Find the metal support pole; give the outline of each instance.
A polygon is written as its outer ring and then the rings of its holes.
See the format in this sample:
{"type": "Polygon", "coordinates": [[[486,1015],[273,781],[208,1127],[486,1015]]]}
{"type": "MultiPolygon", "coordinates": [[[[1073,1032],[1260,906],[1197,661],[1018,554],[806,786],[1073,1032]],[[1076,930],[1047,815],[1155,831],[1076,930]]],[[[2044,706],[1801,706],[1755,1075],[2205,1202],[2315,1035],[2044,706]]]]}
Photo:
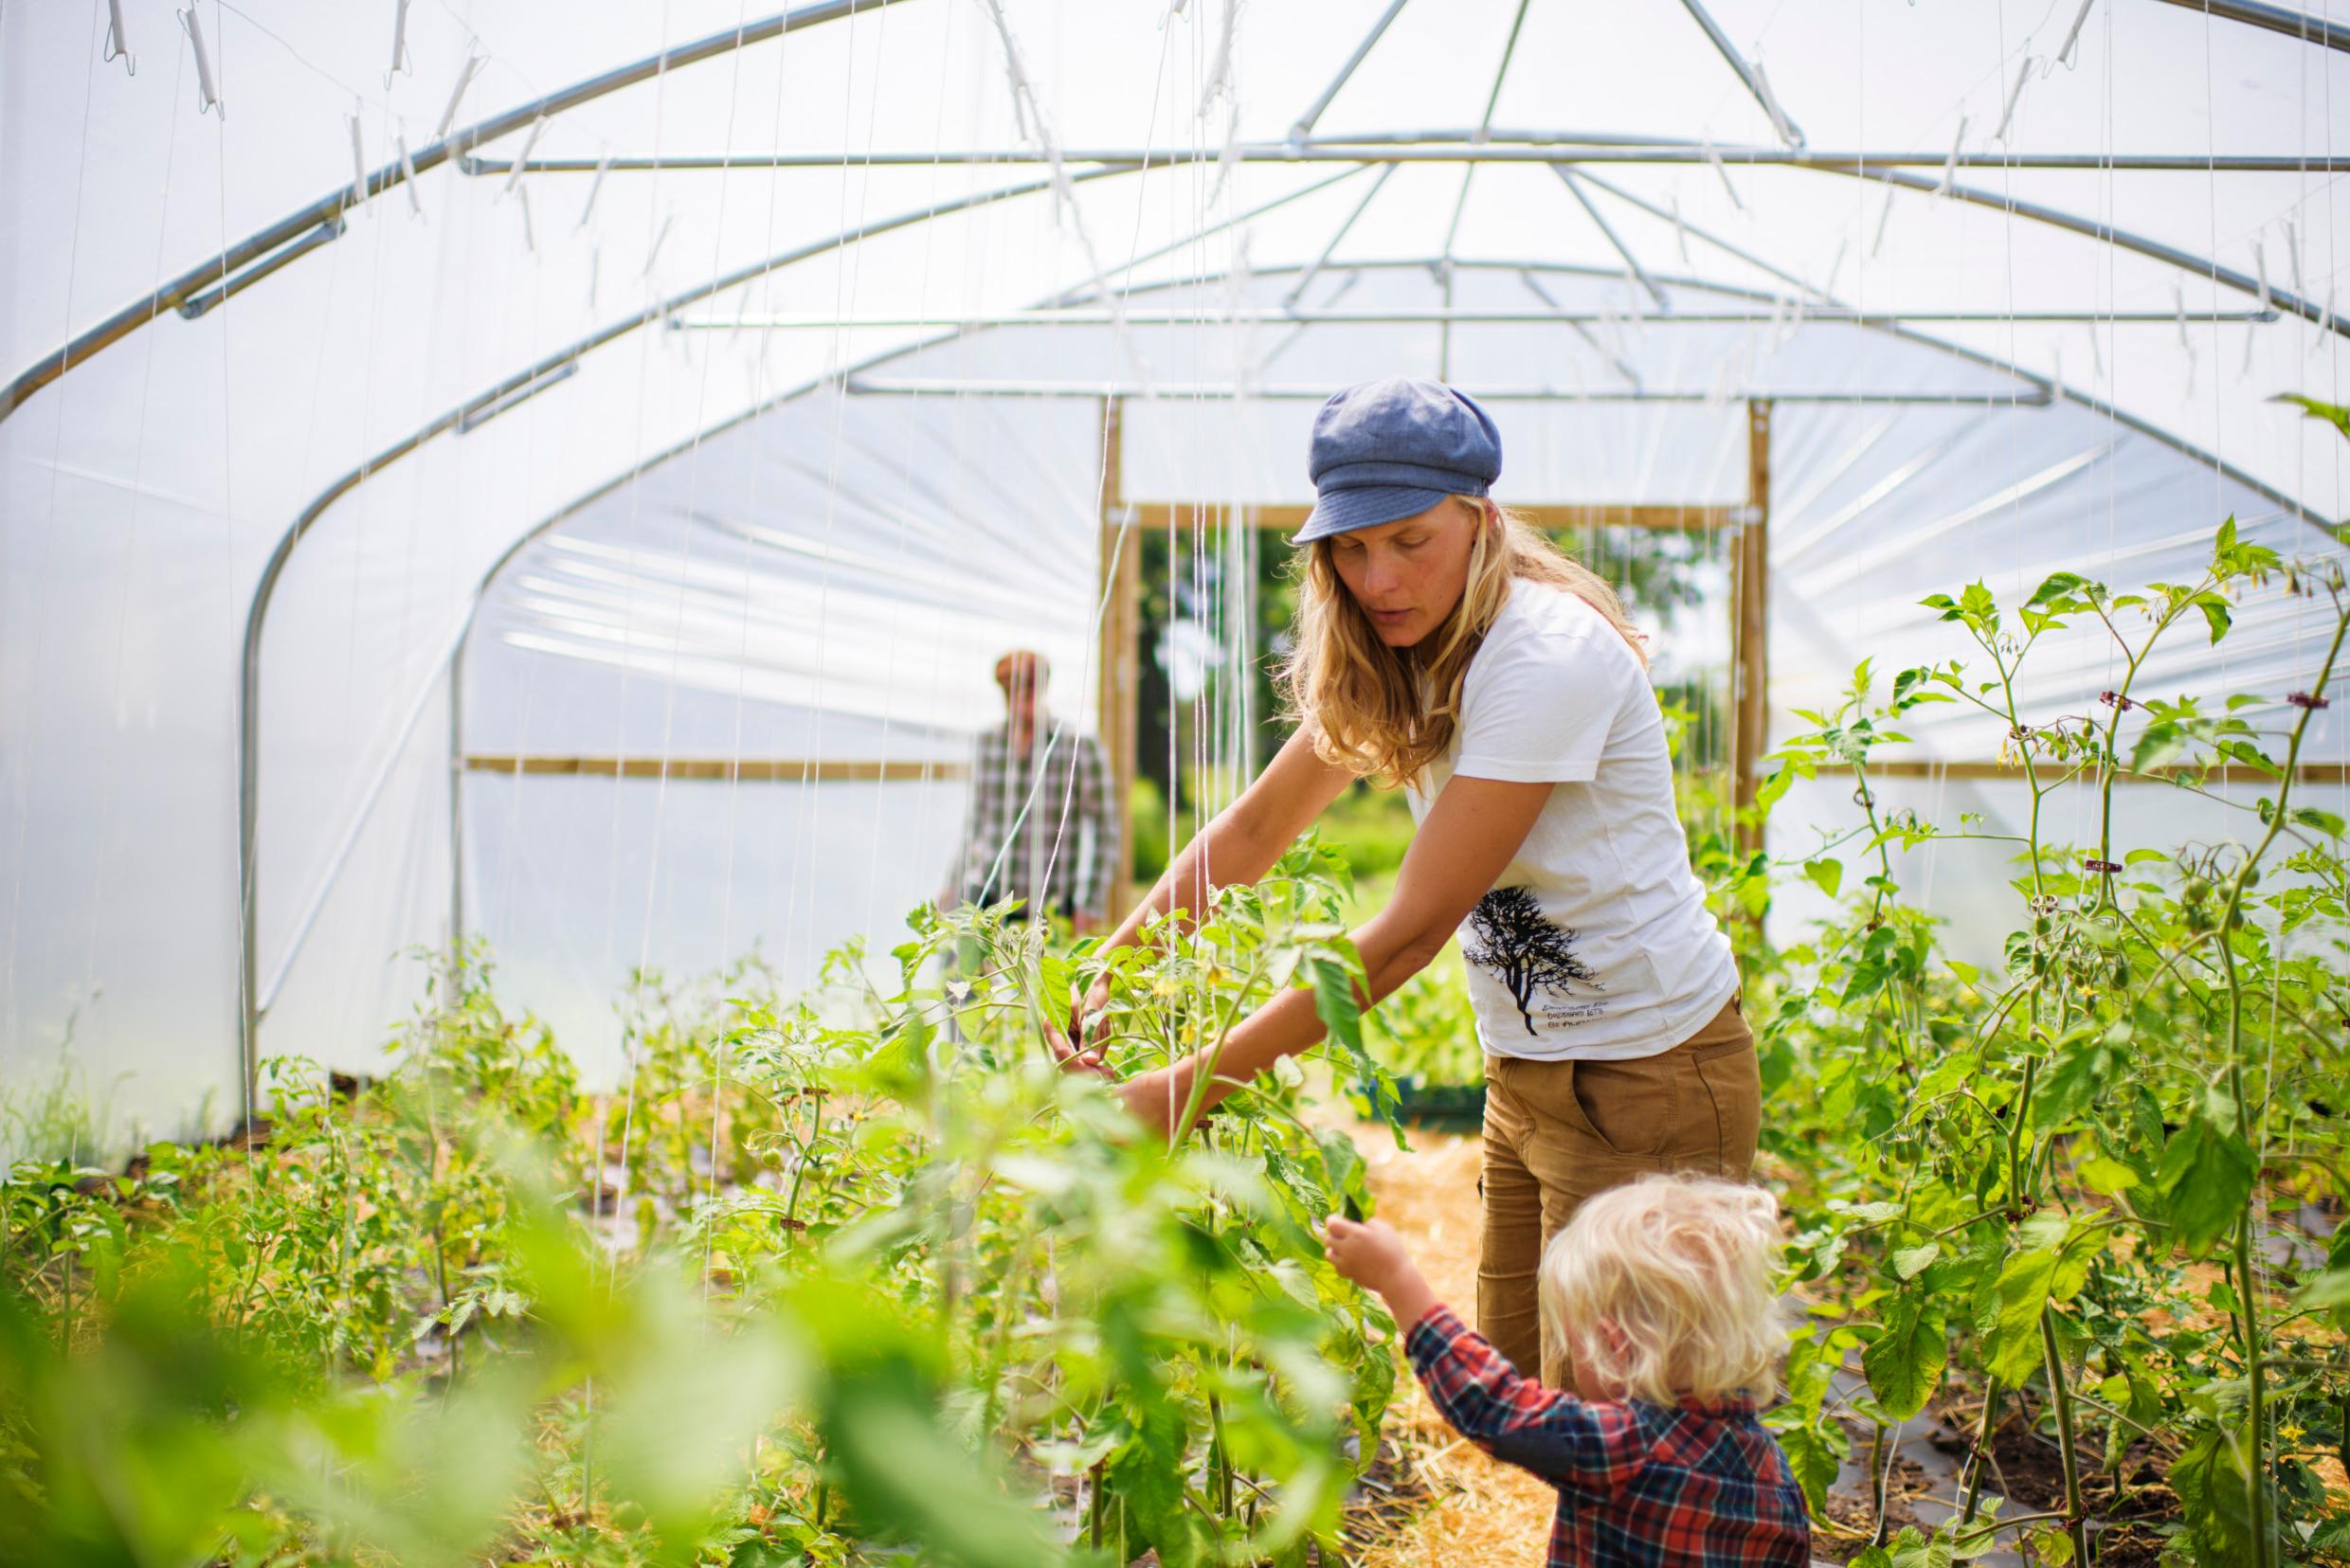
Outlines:
{"type": "Polygon", "coordinates": [[[1578,319],[1578,315],[1591,313],[1568,313],[1540,282],[1530,270],[1522,270],[1519,274],[1521,285],[1550,307],[1552,316],[1564,324],[1596,353],[1606,359],[1636,392],[1642,389],[1641,378],[1624,357],[1601,344],[1583,320],[1578,319]]]}
{"type": "MultiPolygon", "coordinates": [[[[1488,402],[1642,403],[1710,404],[1755,399],[1807,405],[2044,407],[2053,403],[2055,393],[2015,371],[2025,384],[2021,390],[1897,388],[1826,391],[1773,387],[1614,389],[1564,387],[1553,385],[1492,386],[1471,383],[1464,389],[1488,402]]],[[[965,378],[896,378],[852,373],[843,385],[850,395],[905,397],[985,395],[1017,398],[1101,398],[1132,390],[1131,381],[965,378]]],[[[1156,382],[1151,389],[1158,399],[1294,401],[1323,402],[1344,388],[1335,383],[1243,386],[1231,382],[1156,382]]]]}
{"type": "MultiPolygon", "coordinates": [[[[485,119],[367,174],[364,194],[371,198],[456,156],[557,114],[680,68],[814,26],[877,9],[897,0],[820,0],[800,9],[749,21],[595,76],[485,119]]],[[[121,309],[18,374],[0,393],[0,420],[5,420],[37,389],[152,321],[167,309],[176,309],[307,230],[340,217],[353,189],[347,182],[303,208],[226,247],[197,267],[121,309]]]]}
{"type": "Polygon", "coordinates": [[[2168,4],[2212,16],[2270,30],[2305,42],[2339,50],[2350,51],[2350,30],[2330,24],[2323,18],[2256,0],[2163,0],[2168,4]]]}
{"type": "Polygon", "coordinates": [[[1360,201],[1349,212],[1319,254],[1301,275],[1296,283],[1285,297],[1286,303],[1294,307],[1311,284],[1328,263],[1338,246],[1395,172],[1396,165],[1386,165],[1382,168],[1360,201]]]}
{"type": "Polygon", "coordinates": [[[1628,269],[1651,297],[1660,311],[1671,312],[1671,303],[1631,250],[1583,190],[1577,174],[1562,165],[1553,162],[1551,167],[1611,245],[1624,261],[1628,269]]]}
{"type": "Polygon", "coordinates": [[[1781,106],[1775,112],[1753,70],[1699,0],[1682,0],[1685,7],[1765,114],[1775,120],[1783,119],[1797,146],[1800,146],[1804,137],[1800,130],[1781,106]]]}
{"type": "MultiPolygon", "coordinates": [[[[1759,791],[1761,760],[1767,747],[1768,532],[1772,403],[1758,399],[1748,404],[1748,452],[1747,521],[1738,532],[1733,571],[1733,652],[1732,790],[1734,804],[1743,812],[1753,807],[1759,791]]],[[[1742,852],[1750,856],[1762,849],[1764,836],[1760,822],[1741,822],[1737,836],[1742,852]]]]}
{"type": "Polygon", "coordinates": [[[1473,140],[1481,144],[1490,137],[1492,119],[1520,36],[1531,0],[1519,0],[1500,62],[1473,140]]]}
{"type": "Polygon", "coordinates": [[[1301,141],[1311,135],[1318,119],[1379,41],[1402,9],[1407,0],[1392,0],[1386,9],[1356,46],[1336,75],[1292,126],[1290,134],[1292,141],[1301,141]]]}
{"type": "MultiPolygon", "coordinates": [[[[1588,134],[1495,131],[1481,144],[1473,129],[1437,135],[1319,138],[1305,143],[1248,142],[1229,146],[1069,148],[1058,159],[1063,167],[1112,167],[1131,171],[1205,163],[1545,164],[1693,167],[1712,162],[1701,145],[1667,137],[1605,138],[1588,134]]],[[[522,160],[469,156],[460,160],[461,171],[470,175],[562,174],[741,171],[840,170],[845,157],[856,168],[968,166],[1049,167],[1052,156],[1031,146],[923,151],[680,153],[594,157],[536,156],[522,160]]],[[[1961,150],[1954,160],[1958,169],[2090,172],[2256,172],[2322,174],[2350,170],[2350,153],[2265,154],[1983,153],[1961,150]]],[[[1732,168],[1787,168],[1868,175],[1890,168],[1941,170],[1954,162],[1948,150],[1797,150],[1742,145],[1714,148],[1713,156],[1732,168]]]]}

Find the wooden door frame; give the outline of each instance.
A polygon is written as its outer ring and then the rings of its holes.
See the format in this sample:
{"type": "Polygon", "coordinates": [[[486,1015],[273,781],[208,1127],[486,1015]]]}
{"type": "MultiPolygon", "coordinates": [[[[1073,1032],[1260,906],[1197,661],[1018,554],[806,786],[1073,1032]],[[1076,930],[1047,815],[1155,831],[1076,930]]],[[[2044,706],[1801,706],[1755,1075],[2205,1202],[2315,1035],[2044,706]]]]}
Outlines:
{"type": "MultiPolygon", "coordinates": [[[[1760,761],[1767,748],[1767,618],[1771,403],[1767,400],[1747,400],[1747,500],[1742,505],[1602,502],[1511,506],[1546,531],[1622,525],[1661,532],[1728,533],[1732,550],[1732,799],[1740,808],[1752,806],[1760,781],[1760,761]]],[[[1100,629],[1097,655],[1097,732],[1109,757],[1118,810],[1127,811],[1137,766],[1141,587],[1139,533],[1185,526],[1223,526],[1237,510],[1241,526],[1290,532],[1302,525],[1311,507],[1298,504],[1231,505],[1214,502],[1128,501],[1122,483],[1123,395],[1101,398],[1100,629]]],[[[1134,837],[1130,821],[1124,834],[1113,907],[1133,882],[1134,837]]],[[[1760,827],[1742,823],[1738,840],[1749,855],[1761,847],[1760,827]]]]}

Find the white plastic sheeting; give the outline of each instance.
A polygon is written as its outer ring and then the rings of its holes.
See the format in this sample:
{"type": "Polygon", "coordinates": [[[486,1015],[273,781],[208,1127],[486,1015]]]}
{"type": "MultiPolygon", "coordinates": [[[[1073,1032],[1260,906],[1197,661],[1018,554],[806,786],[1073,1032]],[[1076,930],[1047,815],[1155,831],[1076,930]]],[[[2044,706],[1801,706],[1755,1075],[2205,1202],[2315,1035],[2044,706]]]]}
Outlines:
{"type": "MultiPolygon", "coordinates": [[[[199,113],[196,58],[166,4],[123,0],[136,75],[106,56],[104,4],[8,7],[0,32],[0,375],[30,374],[0,419],[0,1063],[11,1090],[66,1062],[123,1131],[179,1131],[235,1114],[255,1050],[363,1063],[421,986],[402,948],[443,946],[459,894],[449,809],[464,799],[462,898],[517,990],[608,1067],[608,1001],[637,964],[702,968],[755,945],[802,976],[815,951],[931,891],[961,803],[952,782],[802,785],[449,775],[451,751],[949,760],[992,712],[985,663],[1016,641],[1054,652],[1068,719],[1089,722],[1100,418],[1094,400],[991,394],[1041,380],[1128,391],[1124,491],[1134,499],[1304,499],[1302,392],[1401,369],[1501,393],[1509,499],[1742,501],[1744,397],[1774,391],[1773,707],[1817,703],[1867,654],[1890,666],[1951,652],[1907,606],[1975,574],[2013,589],[2061,565],[2124,581],[2184,574],[2221,515],[2287,550],[2314,548],[2345,496],[2340,439],[2267,400],[2288,389],[2342,401],[2338,323],[2208,321],[2291,290],[2325,315],[2345,271],[2350,54],[2155,0],[2094,0],[2070,60],[2052,65],[2075,5],[1710,4],[1816,151],[1918,153],[1903,187],[1842,171],[1744,166],[1780,138],[1682,4],[1535,5],[1494,96],[1515,0],[1415,0],[1331,99],[1292,162],[1278,149],[1386,4],[1255,0],[1223,60],[1225,0],[1006,0],[1007,35],[971,0],[817,6],[779,39],[739,4],[417,7],[404,71],[387,76],[393,6],[195,1],[221,104],[199,113]],[[743,29],[762,38],[520,120],[476,154],[570,159],[583,172],[468,173],[452,158],[348,211],[335,237],[192,318],[141,300],[352,182],[350,116],[371,167],[424,153],[473,54],[455,132],[678,45],[743,29]],[[877,364],[950,329],[858,323],[947,320],[1094,296],[1102,280],[1184,284],[1130,303],[1197,314],[1182,326],[990,328],[877,364]],[[1603,319],[1562,326],[1232,322],[1282,302],[1324,253],[1303,309],[1560,308],[1603,319]],[[1405,133],[1410,155],[1456,156],[1489,117],[1491,153],[1709,142],[1727,161],[1582,163],[1586,207],[1546,163],[1369,162],[1405,133]],[[259,640],[253,755],[240,753],[243,646],[259,589],[282,555],[259,640]],[[1889,332],[1804,320],[1797,303],[1972,315],[1889,332]],[[630,157],[781,150],[817,167],[640,170],[630,157]],[[854,368],[951,397],[803,391],[854,368]],[[1679,311],[1750,308],[1770,321],[1673,326],[1623,251],[1679,311]],[[815,329],[671,330],[667,320],[773,316],[830,322],[815,329]],[[242,926],[250,908],[261,1037],[244,1038],[242,926]],[[240,887],[240,778],[255,780],[253,885],[240,887]],[[486,583],[466,651],[462,726],[451,724],[449,669],[486,583]],[[2144,153],[2205,159],[2196,170],[2095,168],[2144,153]],[[2004,155],[2086,156],[2084,170],[2011,169],[2004,155]],[[118,312],[125,329],[63,358],[60,349],[118,312]],[[988,160],[1050,142],[1067,167],[988,160]],[[1148,147],[1142,168],[1083,156],[1148,147]]],[[[2162,690],[2280,689],[2304,669],[2289,608],[2149,672],[2162,690]]],[[[2087,642],[2054,650],[2036,699],[2092,700],[2107,666],[2087,642]]],[[[1931,754],[1979,759],[1997,746],[1943,709],[1918,733],[1931,754]]]]}

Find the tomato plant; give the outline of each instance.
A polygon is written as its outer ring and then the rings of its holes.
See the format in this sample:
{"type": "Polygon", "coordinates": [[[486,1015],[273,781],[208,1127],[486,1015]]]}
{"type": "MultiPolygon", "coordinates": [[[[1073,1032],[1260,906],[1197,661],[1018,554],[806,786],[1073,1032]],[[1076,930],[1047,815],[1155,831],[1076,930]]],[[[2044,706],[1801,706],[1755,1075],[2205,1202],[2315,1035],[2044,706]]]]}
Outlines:
{"type": "Polygon", "coordinates": [[[2305,738],[2338,672],[2350,609],[2339,563],[2296,568],[2228,523],[2197,580],[2118,592],[2080,573],[2054,573],[2019,602],[2002,602],[1979,582],[1923,602],[1971,640],[1977,658],[1900,671],[1886,689],[1864,662],[1844,699],[1783,747],[1763,803],[1809,777],[1850,782],[1859,820],[1792,868],[1836,902],[1836,913],[1776,961],[1780,989],[1763,1032],[1776,1094],[1767,1146],[1799,1173],[1798,1275],[1827,1314],[1799,1341],[1788,1380],[1799,1397],[1774,1415],[1818,1506],[1842,1457],[1844,1433],[1823,1415],[1832,1366],[1856,1348],[1878,1445],[1962,1369],[1981,1401],[1952,1523],[1889,1555],[1882,1518],[1869,1561],[1975,1545],[2012,1528],[2050,1562],[2091,1560],[2091,1523],[2126,1498],[2132,1451],[2155,1456],[2184,1518],[2173,1550],[2196,1563],[2275,1563],[2350,1544],[2350,1526],[2311,1464],[2324,1449],[2350,1454],[2350,1358],[2342,1335],[2350,1248],[2338,1228],[2323,1260],[2263,1255],[2270,1214],[2343,1199],[2342,1031],[2350,1007],[2341,957],[2346,890],[2341,819],[2296,798],[2305,738]],[[1943,825],[1883,808],[1871,766],[1915,709],[1937,701],[1967,704],[1998,724],[2027,802],[2020,832],[2001,836],[1978,818],[1943,825]],[[2324,616],[2308,693],[2166,700],[2140,689],[2148,655],[2169,637],[2231,635],[2242,593],[2269,583],[2314,600],[2324,616]],[[1937,923],[1903,897],[1902,851],[1971,838],[2013,853],[2018,919],[1995,970],[1945,955],[1937,923]],[[2062,1507],[1981,1523],[1983,1468],[1994,1430],[2012,1404],[2051,1437],[2063,1469],[2062,1507]],[[2242,832],[2214,842],[2147,846],[2118,838],[2112,799],[2124,780],[2160,780],[2239,818],[2242,832]],[[2118,679],[2092,712],[2035,712],[2026,671],[2044,638],[2086,623],[2110,640],[2118,679]],[[2061,790],[2093,791],[2093,841],[2068,844],[2050,830],[2061,790]],[[2250,804],[2219,790],[2223,769],[2265,782],[2250,804]]]}

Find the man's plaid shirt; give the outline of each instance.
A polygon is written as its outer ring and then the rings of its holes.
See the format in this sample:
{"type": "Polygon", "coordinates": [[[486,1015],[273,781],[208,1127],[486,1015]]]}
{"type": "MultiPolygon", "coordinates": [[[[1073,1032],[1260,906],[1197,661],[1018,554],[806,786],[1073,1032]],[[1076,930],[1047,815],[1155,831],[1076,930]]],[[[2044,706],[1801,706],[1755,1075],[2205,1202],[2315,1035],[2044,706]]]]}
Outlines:
{"type": "Polygon", "coordinates": [[[977,741],[971,771],[972,796],[965,828],[957,881],[964,899],[986,905],[1020,897],[1026,911],[1104,912],[1110,882],[1120,860],[1122,815],[1115,807],[1112,779],[1100,745],[1064,726],[1041,720],[1024,752],[1014,748],[1008,723],[983,733],[977,741]]]}
{"type": "Polygon", "coordinates": [[[1783,1451],[1758,1420],[1751,1398],[1684,1399],[1674,1408],[1639,1401],[1586,1401],[1521,1377],[1502,1355],[1440,1305],[1410,1330],[1405,1347],[1425,1388],[1452,1425],[1500,1459],[1530,1470],[1558,1488],[1560,1499],[1546,1561],[1551,1565],[1636,1565],[1639,1568],[1768,1565],[1809,1568],[1809,1513],[1783,1451]]]}

